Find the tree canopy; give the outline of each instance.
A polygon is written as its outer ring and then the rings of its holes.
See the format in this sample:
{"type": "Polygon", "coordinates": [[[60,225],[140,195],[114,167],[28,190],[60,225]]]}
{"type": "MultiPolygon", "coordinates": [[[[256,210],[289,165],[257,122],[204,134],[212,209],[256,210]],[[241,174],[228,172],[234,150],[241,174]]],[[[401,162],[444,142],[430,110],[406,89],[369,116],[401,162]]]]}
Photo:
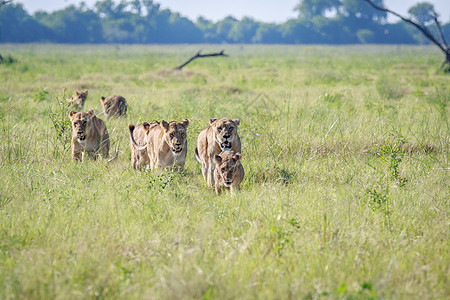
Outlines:
{"type": "MultiPolygon", "coordinates": [[[[386,13],[372,8],[365,1],[355,0],[300,0],[294,10],[298,13],[298,17],[279,24],[260,22],[249,17],[245,17],[239,20],[232,16],[214,22],[203,17],[193,21],[176,12],[166,9],[161,9],[160,5],[152,0],[98,0],[91,9],[83,3],[76,5],[70,5],[63,9],[52,12],[39,11],[30,15],[21,4],[12,1],[0,7],[0,42],[20,43],[25,42],[88,43],[287,43],[318,43],[335,44],[358,43],[427,43],[426,39],[416,34],[410,25],[400,22],[391,24],[386,21],[386,13]]],[[[410,8],[408,12],[416,21],[433,28],[432,16],[435,12],[433,5],[427,2],[421,2],[410,8]]],[[[450,41],[450,22],[443,25],[443,33],[450,41]]],[[[374,0],[376,4],[383,5],[383,0],[374,0]]]]}

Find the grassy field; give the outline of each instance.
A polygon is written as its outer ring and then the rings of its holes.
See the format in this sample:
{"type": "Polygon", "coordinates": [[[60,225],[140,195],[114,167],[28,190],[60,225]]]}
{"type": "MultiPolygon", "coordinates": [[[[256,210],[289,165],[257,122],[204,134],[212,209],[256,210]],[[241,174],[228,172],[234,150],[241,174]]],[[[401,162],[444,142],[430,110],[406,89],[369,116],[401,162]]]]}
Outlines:
{"type": "Polygon", "coordinates": [[[324,299],[446,299],[450,298],[449,267],[449,124],[450,76],[437,71],[444,57],[434,47],[400,46],[232,46],[228,45],[124,46],[0,45],[0,53],[18,60],[0,67],[0,299],[324,299]],[[194,151],[197,136],[211,117],[239,118],[245,176],[240,194],[217,196],[204,182],[194,151]],[[185,173],[137,172],[131,168],[127,124],[160,119],[180,121],[189,117],[188,152],[185,173]],[[69,109],[63,100],[75,89],[89,89],[85,109],[92,109],[102,118],[100,97],[120,94],[128,100],[128,118],[106,120],[111,139],[111,159],[76,163],[71,159],[69,109]],[[223,48],[230,57],[195,60],[179,73],[171,70],[199,50],[217,51],[223,48]]]}

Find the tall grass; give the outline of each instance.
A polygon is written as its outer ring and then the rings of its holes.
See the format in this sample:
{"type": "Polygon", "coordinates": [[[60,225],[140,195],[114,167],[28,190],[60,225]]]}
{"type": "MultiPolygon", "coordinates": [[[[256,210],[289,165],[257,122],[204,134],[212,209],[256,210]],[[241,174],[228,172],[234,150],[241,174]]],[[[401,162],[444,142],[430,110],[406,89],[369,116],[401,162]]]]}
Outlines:
{"type": "MultiPolygon", "coordinates": [[[[449,296],[448,163],[449,138],[448,115],[449,77],[437,71],[441,57],[432,47],[382,46],[223,46],[230,57],[196,60],[179,73],[171,69],[198,50],[198,46],[122,46],[1,45],[1,53],[17,57],[17,63],[0,66],[0,181],[0,298],[157,298],[251,299],[258,298],[347,298],[354,299],[397,298],[445,298],[449,296]],[[217,197],[204,181],[193,153],[198,133],[207,126],[209,117],[226,117],[241,119],[242,160],[246,173],[241,194],[217,197]],[[65,87],[70,94],[73,89],[90,89],[85,109],[93,109],[102,118],[100,97],[119,94],[126,98],[129,106],[127,119],[110,119],[106,121],[111,140],[111,159],[76,163],[71,160],[67,108],[62,94],[65,87]],[[188,131],[188,156],[184,173],[137,172],[131,169],[127,125],[155,119],[178,120],[191,119],[188,131]]],[[[201,45],[205,51],[216,46],[201,45]]]]}

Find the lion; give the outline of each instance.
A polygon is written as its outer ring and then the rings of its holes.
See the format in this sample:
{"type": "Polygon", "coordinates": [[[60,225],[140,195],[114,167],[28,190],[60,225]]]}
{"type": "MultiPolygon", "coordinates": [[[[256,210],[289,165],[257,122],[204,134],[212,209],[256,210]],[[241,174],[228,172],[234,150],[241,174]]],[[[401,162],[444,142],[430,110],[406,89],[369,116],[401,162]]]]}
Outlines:
{"type": "Polygon", "coordinates": [[[158,126],[160,123],[156,121],[149,122],[151,123],[146,122],[139,124],[136,127],[132,124],[129,125],[130,143],[131,157],[131,161],[132,167],[138,170],[142,170],[144,168],[149,169],[150,159],[147,152],[146,141],[146,136],[148,135],[150,127],[158,126]]]}
{"type": "Polygon", "coordinates": [[[237,128],[240,123],[239,119],[233,119],[223,118],[218,120],[215,118],[211,118],[209,122],[211,124],[203,130],[199,135],[197,141],[197,146],[195,150],[195,156],[202,166],[202,174],[208,185],[214,187],[214,170],[215,168],[214,157],[223,151],[230,150],[241,153],[241,142],[237,130],[237,128]]]}
{"type": "Polygon", "coordinates": [[[66,101],[72,104],[74,108],[79,109],[83,109],[84,105],[85,102],[88,95],[88,90],[86,90],[81,92],[77,91],[74,91],[73,96],[72,94],[71,98],[67,98],[66,101]]]}
{"type": "Polygon", "coordinates": [[[164,119],[160,123],[156,121],[140,124],[135,127],[132,123],[129,127],[130,137],[130,146],[132,154],[132,166],[137,169],[141,169],[144,165],[148,164],[147,169],[165,169],[169,168],[181,171],[184,170],[185,160],[187,152],[187,135],[186,131],[190,122],[187,118],[180,122],[172,121],[168,124],[164,119]],[[147,156],[145,156],[145,150],[147,156]]]}
{"type": "Polygon", "coordinates": [[[214,156],[215,167],[214,172],[215,192],[216,190],[217,195],[220,195],[222,189],[230,190],[233,195],[236,191],[240,191],[240,184],[244,177],[244,168],[240,162],[241,154],[230,150],[226,150],[217,155],[214,156]]]}
{"type": "Polygon", "coordinates": [[[126,100],[122,96],[116,95],[117,96],[112,96],[105,98],[106,97],[101,97],[101,102],[103,109],[104,113],[108,119],[111,116],[115,117],[126,116],[127,112],[127,105],[126,100]]]}
{"type": "Polygon", "coordinates": [[[105,122],[95,116],[95,115],[92,109],[87,112],[81,112],[71,111],[69,114],[72,124],[72,157],[78,161],[82,161],[86,153],[95,160],[99,152],[105,158],[107,158],[109,153],[110,143],[109,137],[105,122]]]}

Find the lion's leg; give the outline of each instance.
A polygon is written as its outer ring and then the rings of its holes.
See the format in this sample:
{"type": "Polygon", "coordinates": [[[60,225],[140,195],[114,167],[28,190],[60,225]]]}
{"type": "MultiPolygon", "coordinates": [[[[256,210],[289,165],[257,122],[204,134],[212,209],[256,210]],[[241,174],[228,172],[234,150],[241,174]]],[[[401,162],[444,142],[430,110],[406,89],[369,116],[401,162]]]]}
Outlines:
{"type": "Polygon", "coordinates": [[[204,179],[206,180],[207,178],[208,167],[207,166],[205,163],[202,163],[202,174],[204,179]]]}
{"type": "Polygon", "coordinates": [[[215,191],[217,195],[220,195],[221,193],[221,187],[220,187],[218,182],[216,182],[215,185],[215,191]]]}
{"type": "Polygon", "coordinates": [[[207,184],[210,186],[215,186],[214,179],[214,170],[212,165],[210,165],[208,166],[207,175],[207,184]]]}
{"type": "Polygon", "coordinates": [[[233,195],[240,191],[240,185],[235,185],[237,186],[231,186],[230,189],[231,194],[233,195]]]}
{"type": "Polygon", "coordinates": [[[104,134],[101,141],[100,148],[101,154],[103,158],[108,158],[109,154],[110,143],[109,136],[108,134],[104,134]]]}
{"type": "Polygon", "coordinates": [[[177,164],[175,165],[174,166],[174,170],[179,172],[183,172],[184,170],[184,164],[177,164]]]}
{"type": "Polygon", "coordinates": [[[77,142],[76,138],[72,138],[72,156],[74,160],[78,161],[82,161],[83,155],[83,147],[77,142]]]}
{"type": "Polygon", "coordinates": [[[78,161],[82,161],[82,151],[80,150],[78,151],[72,150],[72,156],[74,160],[78,161]]]}
{"type": "Polygon", "coordinates": [[[98,152],[97,151],[93,151],[91,152],[87,152],[88,157],[91,159],[96,160],[98,155],[98,152]]]}

